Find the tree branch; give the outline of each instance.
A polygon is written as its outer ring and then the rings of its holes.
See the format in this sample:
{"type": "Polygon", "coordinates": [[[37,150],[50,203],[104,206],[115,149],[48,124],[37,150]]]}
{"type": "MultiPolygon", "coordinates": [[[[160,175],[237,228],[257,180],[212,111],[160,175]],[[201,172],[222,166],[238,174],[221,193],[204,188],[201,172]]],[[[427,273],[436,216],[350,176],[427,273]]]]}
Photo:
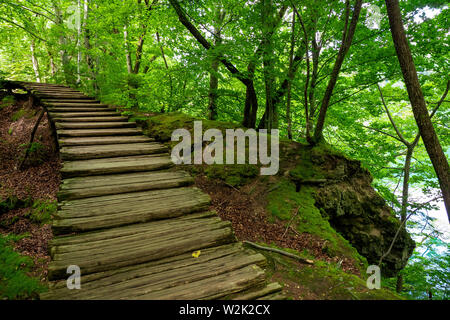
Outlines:
{"type": "Polygon", "coordinates": [[[383,94],[381,89],[378,83],[377,82],[377,87],[380,94],[381,100],[385,110],[392,125],[395,131],[401,142],[402,142],[406,145],[409,146],[410,143],[405,139],[400,131],[397,126],[385,102],[383,94]]]}

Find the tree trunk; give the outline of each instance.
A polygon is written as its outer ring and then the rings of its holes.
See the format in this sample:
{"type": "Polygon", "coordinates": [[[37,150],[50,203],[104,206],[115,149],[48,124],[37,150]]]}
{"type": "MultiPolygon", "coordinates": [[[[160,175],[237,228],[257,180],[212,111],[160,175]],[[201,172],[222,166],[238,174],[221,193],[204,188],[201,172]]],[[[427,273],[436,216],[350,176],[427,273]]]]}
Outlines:
{"type": "Polygon", "coordinates": [[[133,68],[132,63],[130,51],[128,40],[128,30],[127,25],[124,25],[124,29],[123,34],[124,38],[125,52],[126,62],[128,74],[130,74],[133,72],[133,68]]]}
{"type": "Polygon", "coordinates": [[[396,285],[396,291],[397,293],[401,293],[403,288],[403,277],[402,275],[398,275],[396,285]]]}
{"type": "MultiPolygon", "coordinates": [[[[81,47],[82,29],[81,20],[80,22],[77,26],[77,43],[76,48],[77,46],[77,77],[76,84],[80,86],[81,80],[81,62],[82,58],[81,47]]],[[[77,7],[79,11],[80,13],[82,9],[81,0],[77,0],[77,7]]]]}
{"type": "MultiPolygon", "coordinates": [[[[208,115],[210,120],[217,120],[217,101],[218,93],[217,95],[218,85],[218,79],[217,74],[220,62],[219,58],[215,55],[211,63],[211,68],[209,85],[208,100],[208,115]]],[[[225,17],[225,12],[220,6],[217,11],[214,28],[214,47],[216,48],[221,42],[220,34],[223,21],[225,17]]]]}
{"type": "Polygon", "coordinates": [[[274,104],[273,103],[273,90],[274,78],[273,55],[271,27],[273,14],[273,5],[271,0],[262,0],[262,10],[261,14],[263,29],[263,55],[262,53],[263,61],[263,74],[265,87],[266,107],[265,111],[266,115],[264,126],[269,131],[274,128],[277,128],[277,116],[274,104]]]}
{"type": "Polygon", "coordinates": [[[398,0],[385,0],[392,35],[399,62],[403,75],[409,98],[419,131],[439,181],[443,196],[449,220],[450,222],[450,171],[448,162],[439,141],[430,118],[421,87],[418,78],[415,66],[407,40],[401,17],[400,9],[398,0]]]}
{"type": "MultiPolygon", "coordinates": [[[[170,91],[169,95],[168,104],[168,108],[167,112],[170,112],[172,108],[173,101],[173,82],[171,73],[169,72],[169,68],[165,54],[163,45],[161,43],[160,39],[159,32],[156,32],[157,41],[160,47],[161,56],[162,56],[165,66],[169,80],[170,91]]],[[[164,113],[165,111],[165,106],[163,106],[161,112],[164,113]]]]}
{"type": "Polygon", "coordinates": [[[347,53],[351,45],[361,10],[362,0],[356,0],[355,3],[350,24],[348,27],[349,11],[349,5],[347,0],[347,11],[341,47],[340,47],[325,93],[321,105],[319,115],[314,133],[313,144],[320,142],[323,138],[323,132],[326,114],[334,88],[335,88],[342,64],[347,53]]]}
{"type": "Polygon", "coordinates": [[[97,77],[94,65],[94,61],[90,54],[91,47],[90,40],[90,31],[88,23],[90,9],[89,8],[90,0],[84,0],[83,9],[83,19],[84,41],[84,46],[86,50],[85,59],[89,70],[90,78],[92,82],[93,88],[96,94],[98,93],[97,77]]]}
{"type": "Polygon", "coordinates": [[[287,126],[288,139],[292,140],[292,127],[291,104],[291,96],[292,82],[294,78],[293,67],[294,50],[295,42],[295,14],[292,15],[291,36],[290,48],[289,59],[289,66],[288,77],[289,79],[287,91],[286,110],[287,126]]]}
{"type": "Polygon", "coordinates": [[[30,45],[31,57],[33,68],[35,75],[36,80],[37,82],[41,82],[41,79],[39,70],[39,66],[38,61],[35,55],[35,41],[32,37],[30,45]]]}
{"type": "MultiPolygon", "coordinates": [[[[66,44],[66,38],[64,33],[60,32],[59,39],[59,44],[61,48],[59,54],[60,52],[60,57],[65,81],[67,85],[75,85],[75,79],[72,70],[70,66],[70,59],[65,48],[66,44]]],[[[55,13],[56,20],[56,24],[63,25],[64,21],[63,20],[63,16],[61,10],[56,1],[52,1],[53,8],[55,13]]]]}

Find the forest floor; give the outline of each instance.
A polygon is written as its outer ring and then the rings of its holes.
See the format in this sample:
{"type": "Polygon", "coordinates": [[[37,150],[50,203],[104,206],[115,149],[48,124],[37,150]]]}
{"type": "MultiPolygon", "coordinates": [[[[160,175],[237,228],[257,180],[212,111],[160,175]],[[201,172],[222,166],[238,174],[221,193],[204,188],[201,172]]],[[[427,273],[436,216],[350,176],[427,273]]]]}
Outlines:
{"type": "Polygon", "coordinates": [[[53,142],[47,118],[43,118],[36,133],[32,151],[22,169],[18,168],[23,158],[26,146],[29,142],[32,130],[38,117],[39,109],[35,106],[30,106],[25,97],[16,96],[17,100],[10,97],[0,97],[0,198],[3,206],[10,206],[11,210],[0,208],[0,235],[24,235],[24,237],[13,244],[16,252],[32,258],[34,265],[31,269],[31,275],[45,282],[47,275],[47,268],[50,258],[47,249],[47,243],[53,237],[49,222],[49,212],[56,209],[56,194],[58,190],[60,181],[60,159],[53,142]]]}

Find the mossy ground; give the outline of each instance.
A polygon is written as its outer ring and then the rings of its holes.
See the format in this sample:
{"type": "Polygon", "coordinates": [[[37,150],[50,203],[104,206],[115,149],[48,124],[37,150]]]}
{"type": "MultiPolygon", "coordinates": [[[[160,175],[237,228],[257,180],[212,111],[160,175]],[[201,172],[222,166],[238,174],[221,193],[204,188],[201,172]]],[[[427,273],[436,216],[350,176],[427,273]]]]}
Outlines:
{"type": "Polygon", "coordinates": [[[273,191],[269,193],[267,198],[268,202],[267,207],[268,212],[274,216],[282,220],[289,220],[294,217],[293,225],[299,233],[307,233],[318,236],[320,238],[327,241],[327,246],[324,248],[329,256],[343,256],[354,260],[361,270],[365,269],[367,265],[366,259],[359,254],[343,237],[332,228],[327,220],[321,214],[319,210],[314,204],[314,189],[309,186],[302,186],[298,192],[294,183],[282,177],[277,185],[273,187],[273,191]]]}
{"type": "MultiPolygon", "coordinates": [[[[302,264],[288,257],[272,252],[259,250],[268,260],[267,271],[272,279],[277,281],[284,286],[283,292],[291,299],[303,299],[314,300],[318,299],[331,300],[403,300],[404,298],[385,288],[377,289],[367,289],[366,279],[345,272],[336,264],[329,264],[322,261],[315,261],[313,265],[302,264]]],[[[304,258],[311,258],[303,253],[295,253],[304,258]]]]}

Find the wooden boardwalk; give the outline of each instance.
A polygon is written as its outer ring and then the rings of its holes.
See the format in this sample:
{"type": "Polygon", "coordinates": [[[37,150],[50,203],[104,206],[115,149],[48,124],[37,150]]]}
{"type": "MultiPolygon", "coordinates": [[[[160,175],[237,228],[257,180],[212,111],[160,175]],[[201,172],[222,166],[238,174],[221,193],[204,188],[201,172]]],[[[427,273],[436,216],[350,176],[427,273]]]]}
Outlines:
{"type": "Polygon", "coordinates": [[[77,91],[64,86],[21,82],[20,86],[31,92],[47,109],[58,143],[63,164],[61,172],[63,178],[58,196],[59,206],[52,228],[56,237],[48,244],[52,259],[49,266],[49,278],[52,282],[49,291],[41,295],[41,299],[282,299],[279,283],[268,283],[263,269],[266,261],[262,255],[244,247],[234,237],[230,223],[222,220],[213,212],[209,211],[210,197],[192,185],[194,180],[184,171],[168,171],[172,164],[166,147],[150,138],[143,136],[141,130],[115,110],[77,91]],[[66,285],[67,267],[75,264],[81,268],[81,289],[69,290],[66,285]],[[192,253],[199,250],[201,255],[194,257],[192,253]]]}

